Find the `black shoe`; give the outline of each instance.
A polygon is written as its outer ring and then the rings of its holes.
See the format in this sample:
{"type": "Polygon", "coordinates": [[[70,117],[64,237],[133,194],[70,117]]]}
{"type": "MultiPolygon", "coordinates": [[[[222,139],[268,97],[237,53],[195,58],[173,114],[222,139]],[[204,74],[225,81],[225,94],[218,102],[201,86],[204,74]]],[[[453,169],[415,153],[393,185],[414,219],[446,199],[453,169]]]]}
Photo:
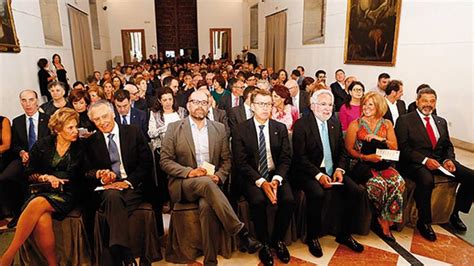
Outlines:
{"type": "Polygon", "coordinates": [[[276,251],[277,256],[279,260],[286,264],[287,263],[290,261],[290,255],[288,250],[286,246],[283,241],[277,241],[277,243],[273,246],[276,251]]]}
{"type": "Polygon", "coordinates": [[[385,235],[383,232],[383,230],[378,222],[374,222],[372,225],[372,231],[382,239],[386,241],[397,242],[391,232],[390,235],[385,235]]]}
{"type": "Polygon", "coordinates": [[[462,221],[457,213],[453,213],[450,218],[450,222],[451,224],[456,230],[464,232],[467,231],[467,227],[466,226],[462,221]]]}
{"type": "Polygon", "coordinates": [[[19,219],[19,215],[16,215],[8,222],[7,227],[7,228],[11,229],[15,227],[16,227],[17,224],[19,219]]]}
{"type": "Polygon", "coordinates": [[[318,257],[318,258],[323,256],[322,249],[320,244],[317,238],[312,240],[308,240],[307,243],[308,247],[310,252],[313,256],[318,257]]]}
{"type": "Polygon", "coordinates": [[[430,241],[435,241],[436,239],[436,235],[432,228],[430,224],[423,224],[417,223],[417,226],[416,226],[421,235],[426,239],[430,241]]]}
{"type": "Polygon", "coordinates": [[[244,228],[242,228],[238,235],[241,244],[240,251],[242,252],[246,252],[246,251],[250,254],[252,254],[259,250],[262,246],[262,244],[258,241],[250,237],[248,231],[244,228]]]}
{"type": "Polygon", "coordinates": [[[352,250],[359,253],[363,252],[364,248],[364,246],[359,243],[354,239],[350,236],[346,236],[348,237],[336,237],[336,242],[340,244],[344,245],[348,247],[352,250]]]}
{"type": "Polygon", "coordinates": [[[260,260],[264,266],[273,266],[274,264],[274,263],[271,251],[269,246],[267,245],[263,245],[263,246],[260,250],[258,255],[260,260]]]}

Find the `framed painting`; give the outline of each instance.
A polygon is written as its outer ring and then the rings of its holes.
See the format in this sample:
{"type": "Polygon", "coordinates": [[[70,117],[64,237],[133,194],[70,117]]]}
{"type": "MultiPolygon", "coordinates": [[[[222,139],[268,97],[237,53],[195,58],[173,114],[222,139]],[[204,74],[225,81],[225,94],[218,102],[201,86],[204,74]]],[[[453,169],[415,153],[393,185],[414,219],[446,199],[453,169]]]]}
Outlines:
{"type": "Polygon", "coordinates": [[[19,42],[17,37],[11,9],[11,0],[0,0],[0,52],[12,52],[16,53],[20,52],[19,42]]]}
{"type": "Polygon", "coordinates": [[[346,24],[344,63],[349,64],[358,64],[388,66],[394,66],[396,62],[396,55],[398,34],[400,18],[401,0],[348,0],[346,24]]]}

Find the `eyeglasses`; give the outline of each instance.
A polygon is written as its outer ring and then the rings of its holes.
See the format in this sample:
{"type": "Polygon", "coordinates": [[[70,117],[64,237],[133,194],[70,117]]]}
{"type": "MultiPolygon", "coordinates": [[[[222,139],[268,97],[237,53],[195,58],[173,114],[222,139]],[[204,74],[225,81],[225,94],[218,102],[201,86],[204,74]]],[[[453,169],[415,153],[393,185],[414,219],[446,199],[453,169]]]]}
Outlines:
{"type": "Polygon", "coordinates": [[[200,101],[198,100],[191,100],[187,101],[189,102],[197,106],[197,105],[206,106],[210,103],[209,102],[205,100],[200,101]]]}
{"type": "Polygon", "coordinates": [[[243,89],[246,87],[244,86],[233,86],[233,88],[243,89]]]}
{"type": "Polygon", "coordinates": [[[363,92],[363,89],[352,89],[353,92],[363,92]]]}
{"type": "Polygon", "coordinates": [[[272,107],[273,105],[273,103],[269,102],[271,103],[267,102],[256,102],[252,103],[262,108],[267,107],[272,107]]]}
{"type": "Polygon", "coordinates": [[[332,108],[333,106],[333,104],[331,103],[327,104],[329,103],[314,103],[324,108],[327,107],[328,107],[332,108]]]}

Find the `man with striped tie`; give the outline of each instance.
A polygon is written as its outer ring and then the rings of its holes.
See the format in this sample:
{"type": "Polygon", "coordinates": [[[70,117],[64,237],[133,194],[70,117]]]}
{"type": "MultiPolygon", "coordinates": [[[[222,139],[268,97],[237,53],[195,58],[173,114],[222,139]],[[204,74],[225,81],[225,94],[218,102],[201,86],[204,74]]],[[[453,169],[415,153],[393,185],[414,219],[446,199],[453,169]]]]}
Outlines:
{"type": "Polygon", "coordinates": [[[264,265],[274,265],[270,247],[275,248],[278,259],[287,264],[290,259],[290,255],[283,241],[291,219],[295,203],[290,185],[287,178],[291,162],[289,141],[286,126],[280,122],[270,119],[272,104],[272,98],[269,91],[258,89],[253,92],[251,99],[251,108],[254,113],[254,117],[236,126],[233,132],[232,147],[236,169],[239,169],[243,188],[243,193],[249,203],[251,218],[254,224],[257,239],[264,245],[259,253],[259,258],[264,265]],[[269,236],[266,212],[266,208],[269,203],[278,207],[274,222],[273,231],[269,236]]]}

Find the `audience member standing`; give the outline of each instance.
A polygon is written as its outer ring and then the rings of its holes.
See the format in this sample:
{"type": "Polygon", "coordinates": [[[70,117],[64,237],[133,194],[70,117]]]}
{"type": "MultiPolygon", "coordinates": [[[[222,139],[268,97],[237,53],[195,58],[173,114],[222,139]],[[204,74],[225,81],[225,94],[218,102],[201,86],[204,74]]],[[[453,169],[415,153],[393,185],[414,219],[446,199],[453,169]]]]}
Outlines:
{"type": "MultiPolygon", "coordinates": [[[[54,72],[57,77],[57,80],[63,83],[65,88],[65,95],[68,95],[69,90],[69,86],[68,82],[67,73],[64,66],[61,61],[61,57],[57,54],[54,54],[52,58],[52,65],[51,63],[50,69],[54,72]]],[[[100,71],[99,74],[100,76],[100,71]]]]}
{"type": "Polygon", "coordinates": [[[49,91],[48,90],[48,84],[52,81],[56,80],[57,78],[54,72],[49,69],[49,63],[47,59],[45,58],[41,58],[37,63],[38,68],[39,66],[38,77],[39,85],[41,96],[45,96],[47,97],[47,101],[50,101],[52,98],[49,91]]]}

